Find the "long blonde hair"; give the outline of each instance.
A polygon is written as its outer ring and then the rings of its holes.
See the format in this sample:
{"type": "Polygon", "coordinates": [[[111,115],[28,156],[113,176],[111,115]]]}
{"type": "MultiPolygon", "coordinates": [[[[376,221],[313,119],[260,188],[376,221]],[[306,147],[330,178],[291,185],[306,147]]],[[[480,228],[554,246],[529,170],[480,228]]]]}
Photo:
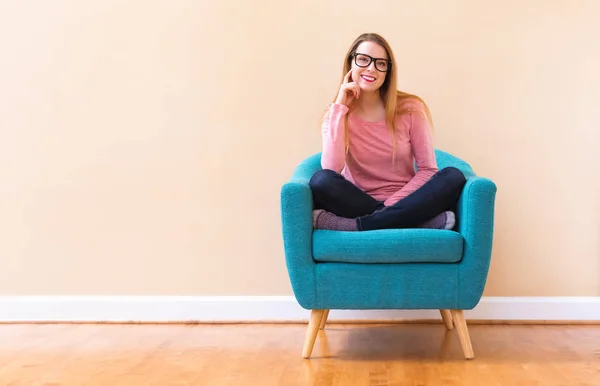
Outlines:
{"type": "MultiPolygon", "coordinates": [[[[395,125],[395,120],[396,116],[410,111],[409,107],[403,107],[405,102],[411,100],[417,100],[423,104],[425,113],[431,126],[433,125],[430,111],[425,102],[418,96],[397,90],[396,61],[392,50],[388,42],[381,36],[375,33],[363,33],[352,44],[347,52],[344,61],[342,73],[342,83],[346,74],[351,70],[352,58],[358,47],[362,43],[366,41],[371,41],[383,47],[386,51],[391,65],[387,72],[385,80],[379,90],[380,96],[384,104],[386,113],[385,120],[392,137],[393,151],[393,160],[395,159],[396,145],[396,137],[397,133],[395,125]],[[389,92],[394,89],[397,92],[389,92]]],[[[347,155],[349,148],[348,123],[348,113],[345,118],[345,131],[344,135],[345,141],[345,152],[347,155]]],[[[349,107],[351,112],[354,108],[354,101],[349,107]]],[[[337,97],[337,92],[333,99],[334,103],[337,97]]]]}

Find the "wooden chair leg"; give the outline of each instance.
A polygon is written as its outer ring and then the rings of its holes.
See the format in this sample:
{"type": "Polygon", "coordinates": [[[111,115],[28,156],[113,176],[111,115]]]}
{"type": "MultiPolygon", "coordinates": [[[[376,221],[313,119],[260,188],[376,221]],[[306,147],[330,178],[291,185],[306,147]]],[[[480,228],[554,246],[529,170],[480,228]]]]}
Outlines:
{"type": "Polygon", "coordinates": [[[303,358],[309,358],[311,355],[319,328],[321,323],[321,320],[323,316],[324,310],[311,310],[311,313],[305,339],[302,355],[303,358]]]}
{"type": "Polygon", "coordinates": [[[326,324],[329,313],[329,312],[328,308],[327,310],[324,310],[323,315],[321,320],[319,329],[322,330],[324,329],[326,324]]]}
{"type": "Polygon", "coordinates": [[[444,323],[447,330],[452,330],[453,328],[453,323],[451,311],[447,309],[441,309],[440,312],[444,323]]]}
{"type": "Polygon", "coordinates": [[[458,332],[460,342],[466,359],[470,359],[474,358],[474,354],[466,322],[463,310],[451,310],[452,314],[453,320],[458,332]]]}

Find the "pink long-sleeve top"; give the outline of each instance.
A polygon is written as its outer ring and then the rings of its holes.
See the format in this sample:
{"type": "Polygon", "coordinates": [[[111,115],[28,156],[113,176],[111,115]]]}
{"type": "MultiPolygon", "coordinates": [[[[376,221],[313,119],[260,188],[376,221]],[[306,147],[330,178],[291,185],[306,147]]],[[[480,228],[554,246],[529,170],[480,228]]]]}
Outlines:
{"type": "Polygon", "coordinates": [[[396,116],[396,162],[392,166],[392,137],[385,121],[370,122],[351,112],[345,105],[333,103],[329,108],[323,120],[322,127],[323,148],[321,162],[322,168],[338,172],[365,192],[389,206],[404,198],[427,182],[438,170],[430,133],[430,127],[422,103],[411,100],[407,106],[409,111],[396,116]],[[348,113],[349,152],[345,155],[344,133],[345,117],[348,113]],[[414,167],[416,161],[417,173],[414,167]]]}

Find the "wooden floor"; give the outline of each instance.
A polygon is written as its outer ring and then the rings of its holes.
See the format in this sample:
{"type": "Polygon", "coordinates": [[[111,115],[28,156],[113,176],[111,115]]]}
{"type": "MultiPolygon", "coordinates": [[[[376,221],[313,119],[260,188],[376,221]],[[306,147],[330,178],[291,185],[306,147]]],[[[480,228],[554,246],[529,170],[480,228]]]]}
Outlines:
{"type": "Polygon", "coordinates": [[[0,325],[0,385],[211,385],[340,385],[390,386],[395,385],[475,385],[480,386],[503,385],[600,385],[600,326],[559,326],[473,325],[469,327],[475,355],[474,360],[465,360],[455,330],[447,332],[442,324],[422,325],[330,325],[318,335],[311,360],[301,359],[301,353],[306,325],[68,325],[0,325]]]}

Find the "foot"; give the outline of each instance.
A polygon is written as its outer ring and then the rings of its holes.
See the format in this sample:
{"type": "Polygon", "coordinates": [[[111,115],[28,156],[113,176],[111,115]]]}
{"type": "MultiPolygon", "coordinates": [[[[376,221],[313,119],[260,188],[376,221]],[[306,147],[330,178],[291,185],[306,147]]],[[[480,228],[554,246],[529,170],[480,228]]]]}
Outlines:
{"type": "Polygon", "coordinates": [[[318,229],[317,225],[318,223],[319,218],[325,210],[321,209],[317,209],[319,210],[313,210],[312,215],[312,221],[313,229],[318,229]]]}
{"type": "Polygon", "coordinates": [[[454,212],[450,211],[446,211],[441,213],[420,225],[418,228],[441,229],[446,230],[450,230],[454,228],[456,221],[454,212]]]}
{"type": "Polygon", "coordinates": [[[342,231],[357,231],[357,225],[355,219],[341,217],[334,214],[321,209],[313,211],[313,229],[333,230],[342,231]]]}

